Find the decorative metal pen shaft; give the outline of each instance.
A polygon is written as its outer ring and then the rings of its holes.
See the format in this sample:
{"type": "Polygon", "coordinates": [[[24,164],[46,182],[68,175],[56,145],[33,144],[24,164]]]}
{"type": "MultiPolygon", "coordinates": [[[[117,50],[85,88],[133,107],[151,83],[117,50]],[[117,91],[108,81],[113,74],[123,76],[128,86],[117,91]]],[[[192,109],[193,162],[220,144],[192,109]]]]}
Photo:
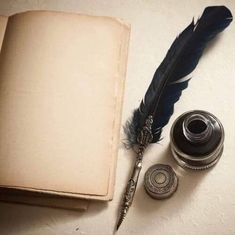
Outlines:
{"type": "Polygon", "coordinates": [[[119,230],[118,229],[123,221],[131,205],[132,204],[136,189],[140,172],[142,168],[142,164],[143,156],[145,150],[149,143],[151,143],[152,139],[153,139],[152,130],[151,125],[152,127],[153,119],[151,115],[146,119],[145,125],[141,131],[137,138],[138,143],[138,147],[135,165],[134,166],[131,177],[128,182],[126,188],[124,195],[123,200],[120,211],[120,215],[117,224],[116,230],[119,230]]]}

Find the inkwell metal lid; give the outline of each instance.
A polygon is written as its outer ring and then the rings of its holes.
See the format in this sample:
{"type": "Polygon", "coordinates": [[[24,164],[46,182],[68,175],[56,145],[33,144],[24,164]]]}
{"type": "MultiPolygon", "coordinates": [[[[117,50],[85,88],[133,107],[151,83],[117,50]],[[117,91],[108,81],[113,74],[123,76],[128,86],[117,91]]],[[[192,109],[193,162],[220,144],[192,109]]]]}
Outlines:
{"type": "Polygon", "coordinates": [[[178,179],[175,173],[172,168],[168,165],[158,164],[152,166],[146,171],[144,179],[144,184],[146,192],[153,198],[156,199],[163,199],[168,198],[173,195],[177,188],[178,184],[178,179]]]}
{"type": "Polygon", "coordinates": [[[221,156],[223,151],[224,135],[224,130],[222,125],[220,121],[212,114],[208,112],[200,110],[194,110],[185,113],[178,117],[171,128],[170,141],[171,150],[176,161],[181,167],[196,170],[202,170],[211,167],[217,163],[221,156]]]}

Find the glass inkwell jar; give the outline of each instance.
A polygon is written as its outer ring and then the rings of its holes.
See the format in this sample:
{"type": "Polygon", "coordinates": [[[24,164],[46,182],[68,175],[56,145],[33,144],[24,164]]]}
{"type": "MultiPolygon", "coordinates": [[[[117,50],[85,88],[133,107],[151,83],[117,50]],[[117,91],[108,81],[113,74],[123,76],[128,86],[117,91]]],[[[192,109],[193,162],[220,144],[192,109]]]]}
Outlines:
{"type": "Polygon", "coordinates": [[[200,110],[193,110],[195,111],[190,111],[183,114],[176,119],[171,129],[171,133],[170,135],[171,141],[170,145],[173,156],[176,161],[181,167],[195,170],[199,170],[206,169],[213,166],[217,163],[221,156],[223,151],[224,135],[224,131],[223,127],[221,123],[215,116],[208,112],[200,110]]]}

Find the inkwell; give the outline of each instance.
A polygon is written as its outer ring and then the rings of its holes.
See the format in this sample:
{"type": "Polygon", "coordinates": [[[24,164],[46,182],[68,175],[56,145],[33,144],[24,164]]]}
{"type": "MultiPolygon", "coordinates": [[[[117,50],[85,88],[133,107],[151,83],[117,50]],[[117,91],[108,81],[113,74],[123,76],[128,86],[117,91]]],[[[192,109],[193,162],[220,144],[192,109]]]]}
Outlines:
{"type": "Polygon", "coordinates": [[[208,112],[199,110],[193,110],[185,113],[178,117],[172,126],[170,135],[171,141],[171,149],[173,156],[176,161],[181,167],[186,168],[197,170],[207,169],[207,168],[211,167],[217,163],[221,156],[223,151],[224,135],[224,130],[222,125],[220,121],[212,114],[208,112]]]}

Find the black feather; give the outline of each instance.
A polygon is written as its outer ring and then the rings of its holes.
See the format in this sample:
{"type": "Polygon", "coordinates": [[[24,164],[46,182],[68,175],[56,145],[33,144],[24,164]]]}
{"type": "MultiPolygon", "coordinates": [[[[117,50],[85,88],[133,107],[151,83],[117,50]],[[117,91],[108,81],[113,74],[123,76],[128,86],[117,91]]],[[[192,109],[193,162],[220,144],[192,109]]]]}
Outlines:
{"type": "Polygon", "coordinates": [[[225,29],[229,25],[232,20],[232,15],[229,9],[224,6],[213,6],[205,8],[205,9],[200,19],[195,24],[193,20],[188,26],[175,40],[168,51],[166,56],[154,74],[152,81],[139,108],[134,111],[132,119],[127,122],[124,130],[127,136],[129,146],[132,147],[138,143],[137,138],[138,135],[144,126],[145,122],[149,115],[153,115],[153,122],[152,126],[153,138],[152,143],[159,141],[163,127],[167,124],[173,112],[174,107],[174,103],[178,101],[182,92],[188,85],[188,80],[181,79],[192,72],[195,68],[208,42],[214,38],[219,33],[225,29]]]}

